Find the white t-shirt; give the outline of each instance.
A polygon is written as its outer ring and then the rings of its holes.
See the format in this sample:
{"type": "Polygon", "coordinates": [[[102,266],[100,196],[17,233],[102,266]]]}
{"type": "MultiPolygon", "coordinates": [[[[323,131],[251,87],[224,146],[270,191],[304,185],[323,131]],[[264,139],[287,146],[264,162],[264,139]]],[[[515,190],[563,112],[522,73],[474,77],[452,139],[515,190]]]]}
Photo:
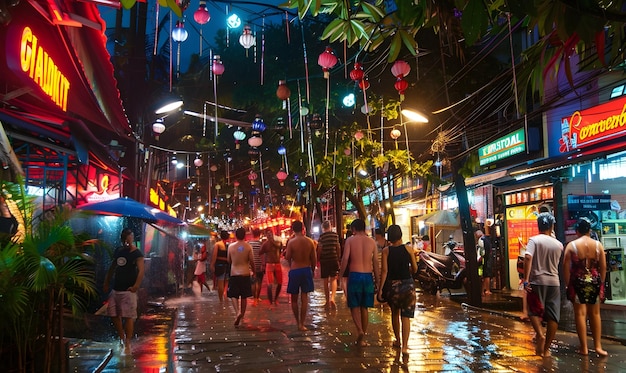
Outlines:
{"type": "Polygon", "coordinates": [[[555,238],[545,234],[540,234],[530,238],[526,248],[526,255],[532,257],[532,264],[528,282],[532,284],[550,286],[560,286],[559,273],[558,267],[563,251],[563,244],[555,238]]]}

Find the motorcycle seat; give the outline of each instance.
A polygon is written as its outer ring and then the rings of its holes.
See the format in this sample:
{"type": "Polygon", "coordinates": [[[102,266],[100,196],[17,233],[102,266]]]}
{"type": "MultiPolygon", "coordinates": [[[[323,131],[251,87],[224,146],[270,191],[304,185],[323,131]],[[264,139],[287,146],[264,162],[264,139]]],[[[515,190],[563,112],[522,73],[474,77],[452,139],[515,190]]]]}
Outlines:
{"type": "Polygon", "coordinates": [[[428,255],[433,259],[438,261],[443,264],[452,264],[450,263],[454,260],[448,255],[438,254],[433,252],[429,252],[428,255]]]}

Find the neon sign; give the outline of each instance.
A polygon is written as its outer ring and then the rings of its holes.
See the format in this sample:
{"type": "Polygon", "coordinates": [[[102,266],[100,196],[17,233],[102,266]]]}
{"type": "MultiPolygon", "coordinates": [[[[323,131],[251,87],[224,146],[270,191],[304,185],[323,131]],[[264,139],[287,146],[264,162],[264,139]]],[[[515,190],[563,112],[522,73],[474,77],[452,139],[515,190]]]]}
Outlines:
{"type": "Polygon", "coordinates": [[[496,140],[480,148],[478,152],[479,156],[479,164],[481,166],[522,153],[526,150],[525,142],[524,129],[520,129],[496,140]]]}
{"type": "Polygon", "coordinates": [[[53,102],[64,111],[67,111],[67,105],[70,83],[66,76],[62,73],[57,65],[44,48],[43,46],[39,45],[39,40],[30,27],[25,27],[22,33],[20,44],[20,64],[22,71],[28,75],[30,79],[34,81],[53,102]]]}
{"type": "Polygon", "coordinates": [[[618,136],[622,134],[626,131],[626,98],[621,98],[581,111],[575,111],[568,117],[562,118],[561,125],[561,136],[559,139],[559,152],[563,154],[578,148],[583,148],[618,136]]]}

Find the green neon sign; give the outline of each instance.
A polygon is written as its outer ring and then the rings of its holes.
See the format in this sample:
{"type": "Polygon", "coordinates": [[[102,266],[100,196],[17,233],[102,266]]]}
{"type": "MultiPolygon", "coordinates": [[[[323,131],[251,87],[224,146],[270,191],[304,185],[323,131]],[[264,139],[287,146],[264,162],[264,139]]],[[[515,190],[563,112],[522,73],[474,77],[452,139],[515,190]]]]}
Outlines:
{"type": "Polygon", "coordinates": [[[480,148],[479,149],[479,164],[482,166],[525,152],[526,148],[525,143],[525,136],[524,129],[522,128],[496,140],[480,148]]]}

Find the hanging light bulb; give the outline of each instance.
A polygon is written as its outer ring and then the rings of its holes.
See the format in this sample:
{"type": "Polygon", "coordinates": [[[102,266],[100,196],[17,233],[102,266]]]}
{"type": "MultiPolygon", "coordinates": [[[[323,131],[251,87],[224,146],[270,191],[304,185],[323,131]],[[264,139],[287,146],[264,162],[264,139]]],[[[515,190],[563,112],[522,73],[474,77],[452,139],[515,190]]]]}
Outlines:
{"type": "Polygon", "coordinates": [[[207,9],[205,0],[200,0],[198,9],[195,11],[193,16],[195,21],[199,24],[202,25],[207,24],[210,19],[210,15],[207,9]]]}

